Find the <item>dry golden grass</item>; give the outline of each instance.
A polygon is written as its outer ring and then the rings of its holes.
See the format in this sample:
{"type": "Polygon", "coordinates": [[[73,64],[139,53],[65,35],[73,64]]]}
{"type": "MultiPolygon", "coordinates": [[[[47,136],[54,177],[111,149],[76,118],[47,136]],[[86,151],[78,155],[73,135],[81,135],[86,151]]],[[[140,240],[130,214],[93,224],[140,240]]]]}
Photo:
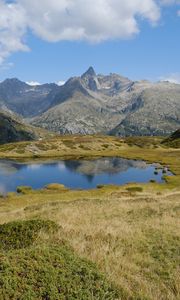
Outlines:
{"type": "Polygon", "coordinates": [[[180,197],[180,191],[178,188],[170,191],[165,188],[159,192],[158,185],[153,188],[153,185],[139,185],[143,188],[143,192],[128,192],[126,186],[122,187],[105,187],[101,189],[90,191],[44,191],[36,192],[19,196],[11,195],[1,204],[0,211],[0,219],[2,223],[12,220],[20,219],[29,219],[40,218],[53,220],[61,226],[58,234],[53,238],[57,240],[66,239],[70,244],[81,257],[85,257],[97,263],[101,271],[105,272],[108,278],[116,283],[124,292],[128,297],[122,299],[151,299],[155,300],[176,299],[180,296],[179,283],[180,285],[178,264],[180,256],[180,207],[179,203],[180,197]]]}
{"type": "MultiPolygon", "coordinates": [[[[49,144],[57,146],[59,156],[68,155],[76,155],[89,157],[98,155],[111,156],[115,155],[130,158],[139,158],[154,162],[160,162],[170,168],[177,175],[167,179],[168,184],[158,184],[154,183],[122,186],[124,187],[109,186],[87,191],[61,190],[54,188],[37,191],[30,191],[24,194],[10,193],[6,198],[1,200],[0,209],[0,223],[19,220],[39,218],[52,220],[60,225],[59,231],[53,238],[53,242],[65,239],[81,257],[85,257],[95,262],[111,281],[115,282],[123,292],[122,300],[180,300],[180,176],[180,150],[163,148],[157,144],[151,148],[143,139],[143,147],[131,146],[121,141],[117,142],[117,138],[109,138],[96,137],[92,145],[92,137],[72,137],[79,142],[73,144],[74,149],[67,151],[59,148],[58,143],[62,143],[67,147],[71,148],[69,137],[64,137],[49,144]],[[107,150],[107,146],[101,146],[109,143],[111,150],[107,150]],[[138,187],[138,189],[131,189],[131,187],[138,187]]],[[[10,154],[12,149],[5,154],[10,154]]],[[[42,235],[42,239],[48,238],[42,235]]]]}

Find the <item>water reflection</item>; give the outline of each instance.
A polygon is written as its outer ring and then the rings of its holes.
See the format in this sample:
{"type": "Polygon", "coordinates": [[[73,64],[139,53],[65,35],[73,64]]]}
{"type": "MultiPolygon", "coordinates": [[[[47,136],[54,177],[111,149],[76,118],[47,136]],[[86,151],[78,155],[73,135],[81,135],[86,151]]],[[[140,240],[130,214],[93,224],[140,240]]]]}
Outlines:
{"type": "Polygon", "coordinates": [[[162,182],[162,170],[159,170],[158,175],[154,175],[155,165],[148,165],[145,161],[130,160],[114,157],[116,158],[105,158],[94,160],[79,160],[57,161],[42,163],[18,163],[13,161],[5,160],[0,160],[0,193],[3,194],[9,191],[15,191],[17,186],[22,185],[29,185],[36,189],[41,188],[45,185],[54,182],[65,184],[67,186],[73,188],[85,188],[83,189],[94,188],[98,184],[124,184],[130,182],[147,182],[151,179],[154,179],[159,182],[162,182]]]}
{"type": "Polygon", "coordinates": [[[66,160],[65,165],[69,170],[73,171],[90,176],[94,176],[98,174],[102,174],[105,173],[109,174],[113,174],[126,171],[130,168],[138,168],[143,169],[147,168],[147,166],[146,162],[142,161],[130,160],[119,158],[104,158],[102,159],[89,161],[83,160],[85,161],[67,161],[66,160]]]}

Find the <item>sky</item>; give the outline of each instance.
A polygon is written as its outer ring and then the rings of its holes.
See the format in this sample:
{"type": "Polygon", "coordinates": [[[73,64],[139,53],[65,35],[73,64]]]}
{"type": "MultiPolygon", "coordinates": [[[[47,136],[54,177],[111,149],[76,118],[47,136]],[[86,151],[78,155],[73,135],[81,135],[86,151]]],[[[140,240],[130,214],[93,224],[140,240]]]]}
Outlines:
{"type": "Polygon", "coordinates": [[[78,76],[87,70],[89,66],[93,66],[96,72],[104,74],[117,73],[135,80],[147,79],[152,81],[165,80],[180,83],[180,0],[37,0],[0,0],[0,81],[9,78],[15,77],[30,83],[63,82],[73,76],[78,76]]]}

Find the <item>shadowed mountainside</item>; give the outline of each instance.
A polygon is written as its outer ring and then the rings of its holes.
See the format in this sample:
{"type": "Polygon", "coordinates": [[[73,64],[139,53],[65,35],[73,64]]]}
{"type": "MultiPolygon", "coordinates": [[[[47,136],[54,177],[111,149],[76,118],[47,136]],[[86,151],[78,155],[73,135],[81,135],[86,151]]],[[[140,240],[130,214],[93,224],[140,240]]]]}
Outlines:
{"type": "Polygon", "coordinates": [[[44,130],[25,124],[22,119],[11,113],[6,111],[0,111],[0,144],[8,143],[12,142],[25,141],[37,140],[45,137],[49,137],[54,134],[49,133],[44,130]]]}
{"type": "Polygon", "coordinates": [[[180,148],[180,129],[179,129],[176,131],[170,136],[166,139],[162,141],[162,144],[164,144],[168,146],[168,147],[179,148],[180,148]]]}

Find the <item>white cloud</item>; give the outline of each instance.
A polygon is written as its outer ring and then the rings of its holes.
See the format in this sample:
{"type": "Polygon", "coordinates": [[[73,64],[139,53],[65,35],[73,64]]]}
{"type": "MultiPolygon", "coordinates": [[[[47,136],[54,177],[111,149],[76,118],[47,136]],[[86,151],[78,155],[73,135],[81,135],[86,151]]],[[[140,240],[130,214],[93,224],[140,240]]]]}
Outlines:
{"type": "Polygon", "coordinates": [[[180,18],[180,10],[179,11],[178,9],[177,14],[180,18]]]}
{"type": "Polygon", "coordinates": [[[104,41],[110,39],[122,39],[131,37],[139,32],[139,26],[138,22],[139,18],[148,20],[152,24],[156,24],[160,18],[161,12],[161,4],[173,4],[176,0],[98,0],[16,0],[12,1],[0,0],[0,65],[12,52],[19,51],[27,51],[28,47],[24,41],[24,37],[28,29],[45,41],[56,42],[63,40],[73,41],[74,40],[83,40],[94,43],[104,41]]]}
{"type": "Polygon", "coordinates": [[[130,37],[139,32],[137,16],[147,19],[152,23],[157,22],[160,16],[160,11],[158,6],[154,0],[97,0],[78,0],[74,1],[70,0],[30,0],[19,0],[19,2],[26,11],[28,24],[35,34],[45,40],[52,42],[63,40],[86,40],[92,42],[100,42],[108,39],[125,38],[130,37]]]}
{"type": "Polygon", "coordinates": [[[2,0],[0,0],[0,64],[2,64],[5,58],[7,58],[9,54],[15,51],[27,51],[28,49],[27,45],[25,45],[23,41],[23,37],[26,31],[26,24],[27,20],[26,19],[25,12],[22,6],[18,4],[9,4],[5,2],[2,0]]]}
{"type": "Polygon", "coordinates": [[[26,83],[31,86],[36,86],[41,85],[39,82],[35,81],[27,81],[26,83]]]}
{"type": "Polygon", "coordinates": [[[170,74],[167,76],[160,77],[160,80],[163,81],[169,81],[171,83],[180,84],[180,73],[174,73],[170,74]]]}

